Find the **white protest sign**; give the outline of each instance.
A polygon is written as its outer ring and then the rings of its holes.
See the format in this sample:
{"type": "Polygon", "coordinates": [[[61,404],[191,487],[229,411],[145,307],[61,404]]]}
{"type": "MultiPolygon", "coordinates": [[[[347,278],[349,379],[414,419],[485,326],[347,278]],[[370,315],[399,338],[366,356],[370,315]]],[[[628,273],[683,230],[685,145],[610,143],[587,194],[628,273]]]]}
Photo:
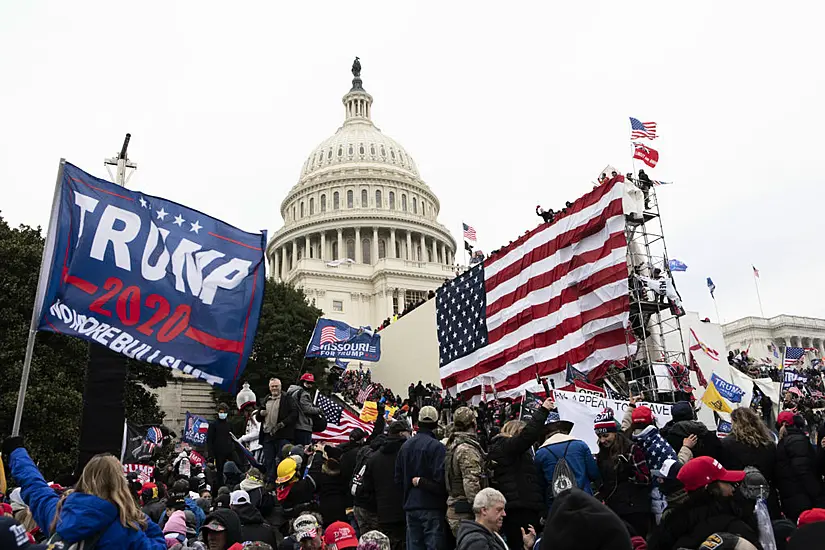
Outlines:
{"type": "MultiPolygon", "coordinates": [[[[605,408],[612,408],[616,419],[619,423],[629,406],[629,401],[611,399],[591,394],[554,390],[554,397],[556,406],[561,419],[573,422],[572,436],[585,442],[594,454],[599,453],[598,440],[594,431],[594,425],[595,417],[605,408]]],[[[671,405],[643,402],[639,405],[645,405],[651,408],[659,427],[671,420],[671,405]]]]}

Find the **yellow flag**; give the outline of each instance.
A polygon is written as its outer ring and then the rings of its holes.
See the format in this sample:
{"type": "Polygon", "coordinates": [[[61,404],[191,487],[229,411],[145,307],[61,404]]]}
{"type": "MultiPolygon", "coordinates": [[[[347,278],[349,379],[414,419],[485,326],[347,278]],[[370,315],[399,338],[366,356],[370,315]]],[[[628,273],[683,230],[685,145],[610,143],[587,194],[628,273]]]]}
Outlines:
{"type": "Polygon", "coordinates": [[[387,417],[387,419],[391,419],[393,418],[395,413],[398,409],[398,407],[388,406],[387,405],[385,409],[385,413],[387,417]]]}
{"type": "Polygon", "coordinates": [[[5,471],[2,456],[0,456],[0,493],[5,495],[7,490],[7,481],[5,475],[5,471]]]}
{"type": "Polygon", "coordinates": [[[367,422],[376,421],[378,414],[377,407],[377,403],[374,401],[364,401],[363,408],[360,417],[362,421],[367,422]]]}
{"type": "Polygon", "coordinates": [[[718,412],[732,413],[732,409],[722,397],[713,383],[710,383],[707,388],[701,400],[705,404],[712,409],[718,412]]]}

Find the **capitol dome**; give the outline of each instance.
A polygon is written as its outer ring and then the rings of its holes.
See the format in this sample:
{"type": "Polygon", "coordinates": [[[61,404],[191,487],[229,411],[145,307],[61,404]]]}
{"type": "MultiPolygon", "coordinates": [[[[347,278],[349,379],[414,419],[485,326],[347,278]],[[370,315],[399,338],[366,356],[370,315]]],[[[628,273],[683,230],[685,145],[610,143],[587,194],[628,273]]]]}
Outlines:
{"type": "Polygon", "coordinates": [[[455,241],[449,231],[436,220],[441,207],[438,198],[421,178],[414,159],[401,145],[377,129],[372,120],[372,96],[364,90],[360,76],[360,63],[356,57],[351,90],[343,96],[344,122],[334,134],[314,148],[303,164],[298,181],[283,199],[280,210],[285,224],[272,238],[266,248],[271,270],[275,277],[301,287],[329,317],[343,320],[353,325],[375,325],[419,300],[454,274],[455,241]]]}

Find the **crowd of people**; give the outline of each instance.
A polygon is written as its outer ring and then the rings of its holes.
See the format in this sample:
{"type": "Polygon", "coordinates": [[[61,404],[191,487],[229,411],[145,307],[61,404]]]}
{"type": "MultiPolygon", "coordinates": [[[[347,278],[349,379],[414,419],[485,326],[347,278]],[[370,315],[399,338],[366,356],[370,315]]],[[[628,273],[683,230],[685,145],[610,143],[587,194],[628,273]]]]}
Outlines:
{"type": "MultiPolygon", "coordinates": [[[[496,400],[472,406],[431,384],[411,384],[405,399],[382,387],[378,416],[371,433],[355,428],[342,445],[311,441],[321,415],[311,396],[315,380],[308,373],[284,392],[278,378],[269,380],[269,394],[258,400],[246,387],[237,397],[237,410],[246,427],[238,439],[250,453],[240,453],[229,425],[230,407],[221,403],[206,435],[206,464],[195,464],[185,450],[146,479],[124,474],[122,464],[110,454],[93,457],[69,490],[46,482],[19,437],[5,439],[2,451],[10,467],[13,490],[3,497],[0,548],[38,548],[34,543],[100,548],[237,550],[241,548],[413,550],[486,550],[629,549],[672,550],[702,548],[778,549],[817,548],[825,542],[825,438],[812,440],[807,419],[795,410],[783,410],[771,428],[749,406],[733,410],[730,433],[722,438],[698,421],[690,401],[675,403],[668,423],[659,427],[652,410],[633,397],[620,419],[609,408],[601,412],[590,427],[598,440],[598,453],[572,435],[575,424],[560,418],[551,398],[531,408],[496,400]],[[407,409],[385,420],[384,407],[401,402],[407,409]]],[[[343,373],[341,390],[349,398],[373,384],[369,371],[357,369],[343,373]]]]}
{"type": "MultiPolygon", "coordinates": [[[[378,332],[382,330],[422,305],[435,297],[435,291],[431,290],[427,293],[427,297],[416,301],[407,303],[404,308],[400,313],[396,313],[392,316],[387,318],[377,327],[376,332],[378,332]]],[[[460,266],[456,266],[456,275],[458,275],[460,271],[460,266]]],[[[447,278],[445,282],[450,281],[447,278]]]]}

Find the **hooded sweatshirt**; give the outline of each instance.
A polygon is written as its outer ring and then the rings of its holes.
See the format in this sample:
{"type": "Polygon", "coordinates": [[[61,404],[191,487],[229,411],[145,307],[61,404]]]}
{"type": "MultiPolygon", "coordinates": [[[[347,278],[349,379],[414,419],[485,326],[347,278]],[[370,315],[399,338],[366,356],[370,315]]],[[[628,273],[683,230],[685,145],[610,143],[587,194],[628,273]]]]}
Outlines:
{"type": "Polygon", "coordinates": [[[539,475],[539,484],[543,490],[548,508],[552,506],[553,501],[552,492],[552,482],[556,464],[560,458],[564,457],[575,476],[577,487],[588,494],[592,494],[591,482],[599,480],[601,476],[596,462],[587,444],[566,434],[556,433],[545,441],[536,453],[535,462],[539,475]]]}
{"type": "Polygon", "coordinates": [[[592,496],[579,489],[571,489],[562,493],[556,498],[552,509],[547,518],[542,538],[541,548],[549,550],[572,548],[579,550],[631,550],[632,546],[629,532],[620,518],[611,510],[592,496]]]}
{"type": "Polygon", "coordinates": [[[242,541],[241,534],[241,523],[239,517],[234,511],[227,509],[216,509],[211,514],[206,517],[205,525],[209,524],[213,519],[217,519],[220,523],[226,527],[226,533],[227,537],[226,542],[228,547],[234,544],[242,541]]]}
{"type": "Polygon", "coordinates": [[[492,532],[482,525],[475,521],[467,520],[461,520],[457,534],[457,550],[507,550],[507,546],[499,534],[492,532]]]}
{"type": "MultiPolygon", "coordinates": [[[[76,492],[69,495],[64,501],[55,532],[67,543],[80,542],[100,535],[96,548],[115,548],[127,550],[166,550],[166,545],[163,534],[158,526],[147,517],[147,527],[141,530],[123,526],[120,521],[118,509],[110,502],[93,495],[76,492]]],[[[55,515],[59,497],[47,484],[25,449],[17,448],[10,455],[10,465],[12,475],[22,488],[21,495],[23,500],[30,508],[36,522],[40,526],[49,527],[55,515]]]]}

